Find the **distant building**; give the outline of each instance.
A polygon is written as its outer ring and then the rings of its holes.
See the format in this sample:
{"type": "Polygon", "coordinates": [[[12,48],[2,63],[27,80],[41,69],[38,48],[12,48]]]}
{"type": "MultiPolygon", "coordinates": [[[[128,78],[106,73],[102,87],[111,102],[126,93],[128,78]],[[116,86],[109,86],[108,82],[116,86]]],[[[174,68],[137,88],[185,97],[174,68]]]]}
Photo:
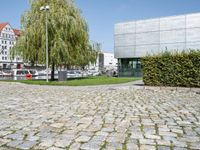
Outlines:
{"type": "Polygon", "coordinates": [[[114,54],[112,53],[103,53],[104,57],[104,65],[103,65],[105,69],[109,69],[107,70],[117,68],[117,62],[118,64],[117,59],[114,58],[114,54]]]}
{"type": "Polygon", "coordinates": [[[175,50],[180,51],[191,49],[200,49],[200,13],[193,13],[195,14],[190,14],[175,16],[166,17],[150,19],[134,21],[129,22],[119,23],[115,25],[115,51],[114,49],[115,56],[118,60],[119,64],[119,76],[142,76],[141,69],[140,58],[149,54],[154,54],[162,52],[166,50],[166,49],[171,51],[175,50]]]}
{"type": "Polygon", "coordinates": [[[112,53],[106,53],[100,52],[97,57],[96,64],[92,65],[89,66],[90,69],[94,69],[101,72],[104,71],[108,70],[117,69],[117,59],[114,58],[114,54],[112,53]]]}
{"type": "Polygon", "coordinates": [[[14,29],[11,27],[9,23],[0,23],[0,68],[21,68],[21,67],[23,63],[22,59],[19,58],[21,57],[16,57],[13,59],[11,58],[10,51],[15,44],[17,39],[20,35],[20,30],[14,29]]]}

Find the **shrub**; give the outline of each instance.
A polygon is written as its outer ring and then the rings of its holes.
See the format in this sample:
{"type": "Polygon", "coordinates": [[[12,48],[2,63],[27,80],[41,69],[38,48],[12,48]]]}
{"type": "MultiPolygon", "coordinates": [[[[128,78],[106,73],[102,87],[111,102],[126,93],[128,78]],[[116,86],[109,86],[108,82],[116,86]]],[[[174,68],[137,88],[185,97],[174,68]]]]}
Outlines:
{"type": "Polygon", "coordinates": [[[156,55],[150,55],[142,58],[143,74],[143,80],[145,84],[145,85],[158,86],[171,86],[192,87],[200,87],[200,50],[191,50],[187,51],[177,52],[174,53],[166,52],[156,55]]]}

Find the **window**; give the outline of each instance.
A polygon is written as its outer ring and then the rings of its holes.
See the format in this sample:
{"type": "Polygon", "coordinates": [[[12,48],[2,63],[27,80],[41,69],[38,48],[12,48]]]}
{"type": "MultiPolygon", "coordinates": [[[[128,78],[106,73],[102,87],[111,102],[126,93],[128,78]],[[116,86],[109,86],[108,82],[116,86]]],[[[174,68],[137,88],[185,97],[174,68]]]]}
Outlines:
{"type": "Polygon", "coordinates": [[[7,49],[7,46],[4,46],[4,49],[7,49]]]}
{"type": "Polygon", "coordinates": [[[4,44],[4,41],[2,39],[2,44],[4,44]]]}
{"type": "Polygon", "coordinates": [[[7,55],[7,51],[5,51],[5,55],[7,55]]]}
{"type": "Polygon", "coordinates": [[[7,44],[7,41],[3,42],[6,44],[7,44]]]}
{"type": "Polygon", "coordinates": [[[12,44],[11,40],[10,42],[10,46],[12,44]]]}
{"type": "Polygon", "coordinates": [[[4,50],[4,46],[2,46],[2,50],[4,50]]]}
{"type": "Polygon", "coordinates": [[[4,60],[4,57],[2,57],[2,60],[4,60]]]}
{"type": "Polygon", "coordinates": [[[5,57],[5,60],[7,60],[7,57],[5,57]]]}
{"type": "Polygon", "coordinates": [[[32,74],[36,74],[36,71],[32,70],[28,71],[32,74]]]}

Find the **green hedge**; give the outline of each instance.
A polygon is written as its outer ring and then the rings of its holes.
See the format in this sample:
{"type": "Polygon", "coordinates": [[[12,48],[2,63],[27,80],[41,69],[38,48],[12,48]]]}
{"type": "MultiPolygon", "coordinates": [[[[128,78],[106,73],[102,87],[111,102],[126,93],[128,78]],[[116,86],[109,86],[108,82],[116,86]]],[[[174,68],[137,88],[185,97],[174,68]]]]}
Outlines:
{"type": "Polygon", "coordinates": [[[190,51],[177,52],[173,53],[167,52],[165,52],[161,54],[151,56],[147,56],[143,58],[142,57],[143,75],[143,82],[144,80],[145,85],[158,86],[171,86],[192,87],[200,87],[200,50],[188,50],[190,51]]]}

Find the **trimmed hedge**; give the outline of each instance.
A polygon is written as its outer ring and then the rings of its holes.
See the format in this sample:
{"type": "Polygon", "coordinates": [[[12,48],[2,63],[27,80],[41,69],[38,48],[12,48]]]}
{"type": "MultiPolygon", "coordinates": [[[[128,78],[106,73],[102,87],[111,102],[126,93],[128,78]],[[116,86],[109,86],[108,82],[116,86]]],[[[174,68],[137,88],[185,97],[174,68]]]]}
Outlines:
{"type": "Polygon", "coordinates": [[[189,87],[200,87],[200,50],[188,50],[190,51],[177,52],[175,53],[165,52],[157,55],[147,56],[143,58],[142,57],[143,76],[143,80],[145,84],[145,85],[156,86],[168,86],[189,87]]]}

